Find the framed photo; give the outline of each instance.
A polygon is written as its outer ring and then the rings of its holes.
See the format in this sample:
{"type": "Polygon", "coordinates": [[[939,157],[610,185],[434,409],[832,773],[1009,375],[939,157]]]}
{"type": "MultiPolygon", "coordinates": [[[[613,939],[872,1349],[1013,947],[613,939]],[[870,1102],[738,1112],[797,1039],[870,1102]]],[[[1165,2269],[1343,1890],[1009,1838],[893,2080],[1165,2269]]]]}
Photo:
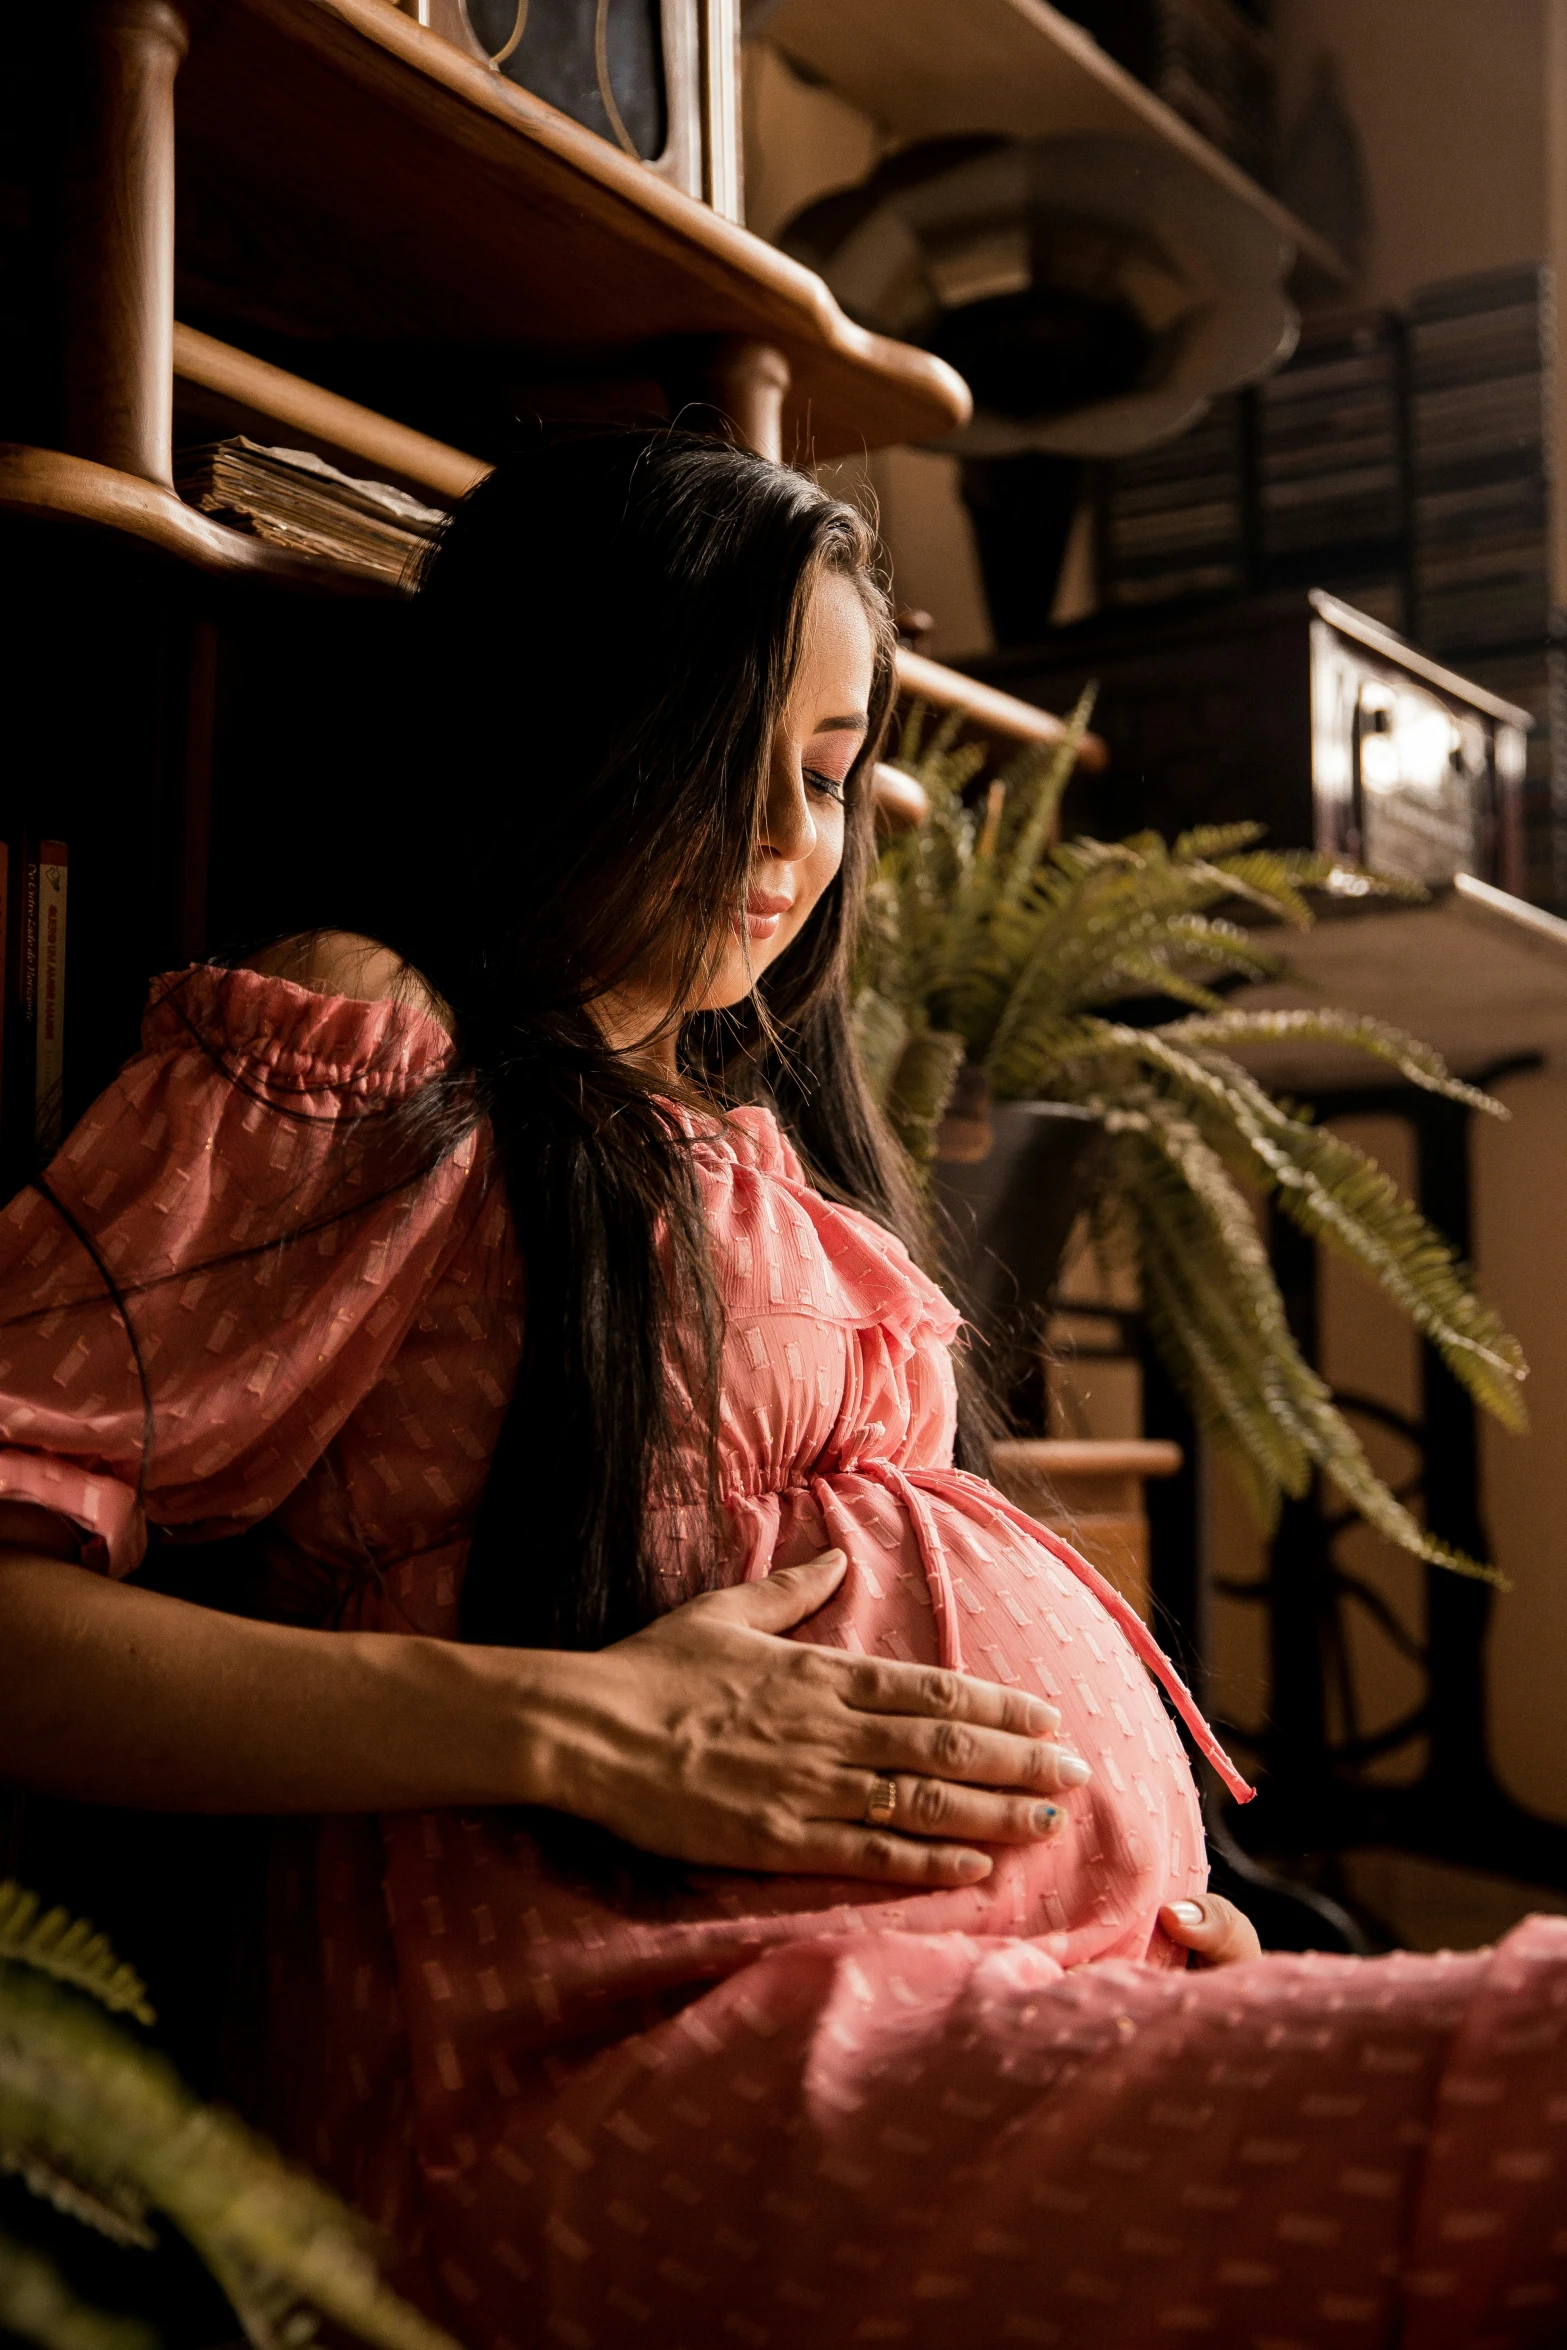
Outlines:
{"type": "Polygon", "coordinates": [[[396,0],[402,10],[495,71],[609,140],[652,171],[737,223],[743,216],[739,70],[740,0],[396,0]]]}

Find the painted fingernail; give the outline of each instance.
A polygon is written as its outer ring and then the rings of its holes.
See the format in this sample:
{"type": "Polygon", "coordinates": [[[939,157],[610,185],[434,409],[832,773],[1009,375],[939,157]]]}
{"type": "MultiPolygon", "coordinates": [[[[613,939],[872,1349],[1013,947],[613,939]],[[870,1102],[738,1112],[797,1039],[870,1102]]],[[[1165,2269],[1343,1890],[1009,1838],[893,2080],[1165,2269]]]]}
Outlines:
{"type": "Polygon", "coordinates": [[[1060,1716],[1056,1709],[1038,1701],[1030,1701],[1026,1718],[1026,1733],[1037,1736],[1047,1735],[1060,1728],[1060,1716]]]}
{"type": "Polygon", "coordinates": [[[1058,1806],[1047,1802],[1039,1802],[1034,1805],[1030,1817],[1030,1824],[1033,1832],[1038,1835],[1050,1834],[1061,1822],[1063,1815],[1058,1806]]]}
{"type": "Polygon", "coordinates": [[[1061,1756],[1057,1766],[1057,1777],[1064,1786],[1080,1786],[1088,1782],[1092,1775],[1091,1768],[1085,1760],[1077,1755],[1068,1753],[1061,1756]]]}
{"type": "Polygon", "coordinates": [[[956,1863],[956,1873],[960,1878],[971,1881],[989,1875],[992,1865],[988,1857],[974,1852],[967,1852],[959,1856],[956,1863]]]}
{"type": "Polygon", "coordinates": [[[1191,1901],[1182,1901],[1171,1905],[1172,1914],[1183,1924],[1190,1927],[1200,1926],[1204,1921],[1204,1911],[1198,1903],[1191,1901]]]}

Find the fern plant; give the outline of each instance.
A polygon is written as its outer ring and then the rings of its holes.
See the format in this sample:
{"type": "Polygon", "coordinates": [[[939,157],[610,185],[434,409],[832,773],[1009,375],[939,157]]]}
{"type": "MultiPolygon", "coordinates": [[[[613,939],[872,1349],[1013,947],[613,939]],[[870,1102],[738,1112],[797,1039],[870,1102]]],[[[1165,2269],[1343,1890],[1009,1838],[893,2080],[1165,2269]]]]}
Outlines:
{"type": "MultiPolygon", "coordinates": [[[[185,2234],[220,2284],[256,2350],[298,2350],[323,2316],[382,2350],[456,2350],[448,2337],[391,2293],[379,2277],[361,2226],[321,2184],[292,2169],[233,2116],[204,2105],[185,2088],[167,2061],[138,2043],[112,2016],[153,2022],[143,1985],[91,1928],[56,1909],[41,1917],[35,1895],[0,1883],[0,2164],[37,2194],[120,2243],[151,2246],[153,2214],[163,2214],[185,2234]]],[[[84,2304],[51,2262],[0,2233],[0,2329],[51,2350],[156,2350],[157,2334],[137,2320],[110,2315],[84,2304]]]]}
{"type": "Polygon", "coordinates": [[[1525,1428],[1522,1351],[1473,1291],[1452,1250],[1368,1156],[1267,1091],[1234,1057],[1246,1047],[1294,1036],[1354,1047],[1417,1085],[1500,1117],[1502,1106],[1452,1077],[1432,1049],[1376,1020],[1337,1010],[1266,1012],[1228,1006],[1215,982],[1278,977],[1287,965],[1258,935],[1257,922],[1308,927],[1312,893],[1420,898],[1424,893],[1322,855],[1264,848],[1260,825],[1190,831],[1170,846],[1152,832],[1114,843],[1056,839],[1060,804],[1093,703],[1089,689],[1058,747],[1022,751],[972,808],[964,799],[988,756],[982,744],[960,742],[961,714],[927,734],[925,712],[911,711],[896,760],[925,787],[930,817],[887,847],[870,894],[856,985],[856,1033],[865,1074],[918,1167],[928,1170],[942,1113],[961,1069],[980,1072],[996,1098],[1061,1100],[1094,1112],[1109,1139],[1109,1172],[1091,1212],[1101,1240],[1130,1239],[1152,1337],[1199,1423],[1236,1471],[1259,1524],[1271,1531],[1284,1495],[1300,1496],[1317,1467],[1376,1529],[1418,1557],[1472,1574],[1494,1573],[1433,1537],[1375,1473],[1359,1440],[1294,1342],[1253,1213],[1260,1194],[1378,1283],[1483,1407],[1514,1431],[1525,1428]],[[1153,1027],[1115,1018],[1118,1002],[1164,997],[1173,1017],[1153,1027]]]}

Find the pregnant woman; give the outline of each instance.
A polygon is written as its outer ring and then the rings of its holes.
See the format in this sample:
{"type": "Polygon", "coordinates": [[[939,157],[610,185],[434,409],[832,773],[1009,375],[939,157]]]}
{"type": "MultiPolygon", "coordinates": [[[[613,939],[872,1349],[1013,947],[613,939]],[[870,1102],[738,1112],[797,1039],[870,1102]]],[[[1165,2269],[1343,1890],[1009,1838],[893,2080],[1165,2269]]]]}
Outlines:
{"type": "Polygon", "coordinates": [[[0,1777],[97,1802],[296,1816],[277,1832],[269,1928],[275,2128],[386,2230],[399,2279],[473,2349],[1011,2343],[1430,2350],[1558,2343],[1567,2324],[1567,1925],[1533,1920],[1494,1953],[1377,1962],[1265,1957],[1208,1898],[1198,1801],[1167,1702],[1229,1785],[1237,1781],[1143,1627],[1082,1561],[988,1486],[953,1369],[958,1316],[923,1270],[914,1203],[852,1066],[844,974],[871,843],[870,770],[892,694],[891,635],[864,525],[797,474],[715,445],[649,433],[542,445],[491,477],[453,522],[423,593],[419,784],[365,793],[363,892],[318,933],[156,983],[140,1053],[0,1222],[0,1777]],[[148,1548],[228,1536],[261,1562],[263,1601],[245,1617],[181,1602],[135,1581],[148,1548]],[[434,796],[463,811],[424,855],[434,796]]]}

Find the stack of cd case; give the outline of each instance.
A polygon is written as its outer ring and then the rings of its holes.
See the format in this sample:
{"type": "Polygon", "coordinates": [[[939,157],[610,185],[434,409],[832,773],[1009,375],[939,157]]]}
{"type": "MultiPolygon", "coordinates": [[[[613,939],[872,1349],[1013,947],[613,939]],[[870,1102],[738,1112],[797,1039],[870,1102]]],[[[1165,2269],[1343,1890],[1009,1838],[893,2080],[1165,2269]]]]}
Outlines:
{"type": "Polygon", "coordinates": [[[1305,320],[1297,350],[1288,365],[1261,385],[1257,395],[1257,489],[1262,558],[1279,584],[1399,570],[1405,518],[1401,401],[1401,323],[1388,311],[1370,310],[1305,320]]]}
{"type": "Polygon", "coordinates": [[[1243,440],[1235,394],[1217,399],[1202,420],[1175,440],[1120,460],[1104,470],[1099,538],[1102,593],[1107,604],[1132,606],[1244,588],[1248,574],[1243,440]]]}
{"type": "Polygon", "coordinates": [[[1433,652],[1471,654],[1544,641],[1549,625],[1546,421],[1549,384],[1545,353],[1550,289],[1547,269],[1530,266],[1488,272],[1424,288],[1412,300],[1409,333],[1413,634],[1433,652]]]}

